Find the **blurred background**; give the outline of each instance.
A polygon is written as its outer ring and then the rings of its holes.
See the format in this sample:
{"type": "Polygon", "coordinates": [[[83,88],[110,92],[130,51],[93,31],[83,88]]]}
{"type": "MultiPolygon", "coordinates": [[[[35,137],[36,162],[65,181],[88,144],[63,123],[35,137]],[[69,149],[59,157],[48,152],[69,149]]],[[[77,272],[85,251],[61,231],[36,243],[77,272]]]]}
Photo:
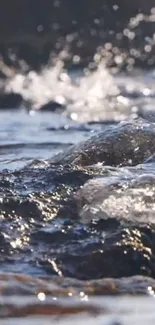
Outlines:
{"type": "MultiPolygon", "coordinates": [[[[93,57],[95,52],[100,46],[104,48],[105,42],[112,43],[112,47],[118,47],[120,51],[125,52],[127,57],[133,57],[133,59],[142,63],[146,62],[151,65],[154,63],[153,49],[150,51],[143,51],[141,58],[134,51],[130,52],[132,48],[136,47],[142,51],[148,42],[147,36],[151,39],[154,32],[154,12],[153,8],[155,5],[154,0],[147,1],[141,0],[90,0],[80,1],[72,0],[32,0],[15,0],[12,2],[7,0],[1,1],[0,20],[0,52],[4,61],[8,66],[12,65],[17,68],[22,63],[18,61],[24,59],[28,66],[38,70],[44,64],[55,59],[59,53],[68,65],[87,64],[93,57]],[[130,19],[136,17],[134,21],[130,19]]],[[[106,55],[109,64],[114,63],[113,57],[116,54],[111,49],[112,54],[109,58],[103,50],[102,55],[106,55]]],[[[22,68],[29,69],[23,63],[22,68]]],[[[104,50],[110,50],[109,47],[104,50]]]]}

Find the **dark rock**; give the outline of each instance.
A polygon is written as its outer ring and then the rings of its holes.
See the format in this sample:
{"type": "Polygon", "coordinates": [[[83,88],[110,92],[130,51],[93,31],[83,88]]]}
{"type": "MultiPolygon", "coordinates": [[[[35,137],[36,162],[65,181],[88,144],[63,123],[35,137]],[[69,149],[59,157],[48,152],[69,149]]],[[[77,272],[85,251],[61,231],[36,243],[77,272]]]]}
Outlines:
{"type": "Polygon", "coordinates": [[[88,140],[80,144],[71,147],[64,152],[57,155],[52,160],[54,164],[69,164],[86,166],[94,164],[101,162],[105,165],[115,166],[136,165],[141,163],[155,152],[155,128],[154,124],[139,122],[135,122],[131,123],[121,123],[116,126],[109,127],[103,132],[97,135],[92,137],[88,140]]]}
{"type": "MultiPolygon", "coordinates": [[[[114,126],[85,142],[54,158],[52,163],[46,164],[38,164],[38,160],[24,168],[14,172],[4,170],[0,175],[0,192],[1,196],[0,205],[1,216],[0,221],[1,236],[0,241],[0,257],[1,267],[8,272],[9,266],[12,272],[31,273],[42,276],[49,275],[67,276],[80,279],[89,279],[129,277],[137,275],[155,278],[155,224],[154,220],[155,202],[155,179],[152,164],[135,165],[144,161],[155,151],[155,125],[144,121],[139,121],[131,123],[121,124],[114,126]],[[98,210],[100,219],[95,221],[89,218],[87,224],[83,224],[76,198],[78,193],[85,190],[85,188],[90,182],[93,183],[88,195],[81,195],[81,207],[85,212],[88,205],[89,216],[94,215],[98,210]],[[89,166],[87,165],[101,161],[110,166],[89,166]],[[99,177],[102,181],[102,188],[97,188],[96,184],[99,182],[99,177]],[[110,197],[110,201],[104,206],[103,201],[110,197]],[[127,165],[123,168],[117,167],[110,167],[114,165],[127,165]],[[138,212],[135,219],[134,211],[138,212]],[[106,218],[102,218],[104,213],[106,218]]],[[[138,285],[135,290],[143,292],[146,287],[146,282],[144,286],[138,285]]],[[[129,290],[126,285],[124,292],[131,292],[131,285],[129,290]]],[[[104,290],[104,281],[102,287],[98,286],[98,290],[104,290]]],[[[118,287],[123,289],[117,279],[118,287]]],[[[113,288],[114,293],[118,292],[117,288],[113,288]]]]}
{"type": "Polygon", "coordinates": [[[45,104],[40,107],[40,111],[44,112],[48,111],[46,112],[50,112],[61,111],[65,109],[65,106],[59,103],[54,101],[51,101],[45,104]]]}
{"type": "Polygon", "coordinates": [[[16,93],[2,93],[4,94],[0,94],[0,110],[3,109],[14,109],[21,108],[23,101],[23,99],[21,95],[16,93]]]}
{"type": "MultiPolygon", "coordinates": [[[[119,229],[112,232],[107,231],[103,242],[102,237],[102,232],[98,232],[97,237],[94,236],[93,241],[91,241],[89,236],[85,236],[83,240],[74,235],[74,230],[72,230],[74,239],[70,240],[70,245],[67,244],[67,231],[66,234],[66,239],[63,243],[63,248],[58,249],[55,260],[58,268],[64,276],[73,277],[84,280],[101,278],[112,277],[112,278],[125,277],[136,275],[154,276],[155,267],[154,262],[154,249],[152,252],[153,242],[146,241],[146,237],[145,232],[147,228],[140,231],[140,228],[128,227],[129,228],[119,229]]],[[[54,274],[54,271],[50,262],[51,258],[56,254],[50,252],[39,262],[46,271],[48,273],[54,274]]]]}

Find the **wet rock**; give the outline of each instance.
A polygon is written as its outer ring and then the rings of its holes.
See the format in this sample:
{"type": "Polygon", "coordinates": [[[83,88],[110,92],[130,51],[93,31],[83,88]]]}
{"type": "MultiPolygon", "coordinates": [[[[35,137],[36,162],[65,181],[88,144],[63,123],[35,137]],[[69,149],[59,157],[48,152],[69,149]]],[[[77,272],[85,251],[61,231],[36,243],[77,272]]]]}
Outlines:
{"type": "Polygon", "coordinates": [[[0,226],[5,231],[4,244],[4,248],[0,253],[0,257],[4,270],[6,265],[12,265],[12,271],[17,272],[19,268],[24,272],[25,260],[30,269],[37,274],[38,270],[41,274],[62,275],[82,279],[96,279],[106,277],[115,277],[137,275],[143,275],[154,276],[154,242],[155,240],[154,229],[144,225],[142,226],[140,222],[136,221],[136,226],[132,225],[133,220],[124,219],[124,223],[121,223],[119,219],[115,223],[116,215],[111,222],[104,220],[100,226],[90,223],[87,227],[79,223],[77,208],[72,195],[87,179],[93,177],[93,171],[88,171],[73,170],[66,167],[48,167],[29,168],[29,167],[14,173],[8,173],[2,178],[7,177],[8,185],[12,192],[1,192],[2,197],[0,204],[1,215],[0,226]],[[14,181],[14,187],[11,186],[11,180],[14,181]]]}
{"type": "Polygon", "coordinates": [[[104,278],[110,277],[115,278],[139,275],[155,277],[155,224],[154,220],[155,200],[155,182],[153,161],[141,164],[144,160],[154,153],[155,145],[155,125],[142,120],[129,123],[123,123],[111,127],[107,127],[106,131],[53,158],[48,164],[41,164],[37,161],[15,172],[7,171],[0,172],[0,192],[1,196],[0,205],[0,222],[2,250],[0,246],[0,258],[2,270],[7,271],[9,266],[13,272],[23,272],[36,275],[65,276],[85,280],[104,278]],[[100,161],[101,163],[92,165],[100,161]]]}
{"type": "MultiPolygon", "coordinates": [[[[84,280],[110,277],[114,278],[131,276],[136,275],[145,275],[154,277],[154,231],[152,231],[152,236],[145,227],[141,228],[129,227],[119,228],[114,231],[108,230],[99,231],[90,238],[91,230],[89,235],[85,234],[84,238],[77,238],[70,240],[70,245],[67,241],[63,241],[63,246],[55,246],[55,252],[51,250],[43,256],[43,253],[38,261],[39,265],[49,274],[56,274],[80,279],[84,280]]],[[[66,240],[67,238],[67,231],[66,233],[66,240]]]]}
{"type": "Polygon", "coordinates": [[[47,112],[45,111],[49,112],[53,112],[57,111],[56,112],[60,111],[62,112],[65,108],[65,106],[59,103],[54,101],[51,101],[41,106],[40,109],[41,112],[47,112]]]}
{"type": "Polygon", "coordinates": [[[0,110],[3,109],[14,109],[21,108],[21,107],[23,103],[23,99],[21,95],[20,94],[10,93],[2,93],[4,94],[0,94],[0,110]]]}
{"type": "Polygon", "coordinates": [[[129,123],[121,123],[116,126],[110,127],[103,132],[91,138],[87,141],[72,147],[56,156],[52,160],[54,164],[69,164],[86,166],[96,164],[100,162],[104,165],[115,166],[124,166],[129,165],[133,166],[141,163],[151,155],[155,152],[155,128],[154,124],[149,123],[141,121],[137,122],[129,123]]]}

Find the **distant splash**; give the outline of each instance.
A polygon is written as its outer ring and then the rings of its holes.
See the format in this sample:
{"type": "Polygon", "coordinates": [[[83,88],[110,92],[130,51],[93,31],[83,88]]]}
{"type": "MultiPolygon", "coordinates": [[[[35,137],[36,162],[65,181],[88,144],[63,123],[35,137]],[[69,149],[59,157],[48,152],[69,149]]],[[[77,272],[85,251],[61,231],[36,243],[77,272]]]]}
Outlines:
{"type": "MultiPolygon", "coordinates": [[[[148,66],[153,64],[155,39],[152,27],[155,21],[155,10],[153,7],[149,15],[138,13],[135,17],[131,17],[126,25],[119,32],[113,31],[112,35],[107,33],[106,41],[102,40],[102,45],[98,44],[94,50],[92,61],[88,62],[88,67],[76,69],[69,72],[65,67],[66,60],[72,60],[73,66],[78,67],[82,59],[79,54],[75,53],[71,55],[72,42],[75,38],[71,35],[66,37],[66,42],[63,49],[60,50],[60,53],[50,58],[48,64],[39,72],[32,70],[26,73],[24,71],[24,62],[20,70],[13,73],[8,72],[8,78],[4,88],[5,92],[12,92],[21,94],[26,104],[30,110],[38,110],[45,104],[53,101],[66,107],[63,114],[68,116],[73,120],[78,122],[97,121],[120,121],[129,118],[136,118],[141,111],[146,116],[145,112],[151,111],[154,104],[155,93],[154,82],[154,72],[144,72],[141,70],[135,70],[137,60],[147,61],[148,66]],[[126,65],[125,74],[120,70],[126,65]],[[151,29],[151,33],[146,33],[151,29]]],[[[100,20],[97,20],[97,24],[100,24],[100,20]]]]}
{"type": "Polygon", "coordinates": [[[154,83],[154,72],[149,72],[135,71],[131,73],[114,73],[107,68],[104,59],[102,59],[95,70],[86,69],[78,71],[69,72],[64,69],[64,64],[62,60],[58,60],[54,66],[50,66],[44,67],[40,73],[31,70],[28,74],[17,73],[14,77],[8,79],[5,87],[5,91],[8,92],[20,93],[25,101],[28,105],[30,110],[38,110],[45,104],[51,101],[53,101],[66,107],[62,114],[69,116],[73,121],[82,122],[94,121],[98,122],[103,121],[121,121],[127,118],[136,118],[140,111],[148,113],[154,105],[155,92],[154,83]]]}
{"type": "MultiPolygon", "coordinates": [[[[155,21],[155,11],[153,7],[149,15],[138,13],[135,17],[131,17],[126,24],[119,32],[107,33],[106,40],[102,39],[98,44],[94,50],[92,58],[88,63],[88,67],[77,69],[82,61],[82,54],[78,53],[72,53],[72,42],[74,42],[74,35],[66,36],[66,40],[63,49],[61,48],[60,53],[54,56],[51,54],[48,64],[42,68],[40,72],[32,70],[28,72],[23,72],[28,70],[28,65],[25,69],[25,62],[21,61],[21,67],[18,71],[5,68],[0,61],[0,69],[8,77],[4,87],[4,92],[11,92],[21,94],[27,107],[31,111],[38,110],[44,105],[52,101],[67,108],[61,113],[75,121],[80,122],[96,121],[94,122],[107,121],[113,121],[117,122],[130,118],[136,118],[140,114],[146,117],[155,105],[154,101],[155,97],[154,78],[154,72],[144,72],[141,70],[135,70],[137,60],[147,61],[148,66],[153,64],[155,38],[152,27],[155,21]],[[67,60],[73,62],[73,70],[69,71],[65,69],[67,60]],[[121,71],[123,66],[127,66],[125,73],[121,71]],[[150,29],[152,33],[147,33],[150,29]]],[[[20,63],[20,61],[11,53],[14,60],[20,63]]],[[[100,25],[100,18],[93,23],[100,25]]]]}
{"type": "Polygon", "coordinates": [[[30,71],[27,75],[19,74],[15,75],[7,84],[6,89],[7,92],[13,92],[21,94],[26,102],[31,102],[31,109],[38,109],[43,105],[47,103],[51,100],[55,102],[66,106],[67,112],[73,120],[79,120],[81,115],[82,120],[88,120],[90,115],[95,113],[95,108],[99,114],[103,109],[103,103],[107,102],[107,98],[116,96],[119,94],[119,90],[115,82],[113,77],[106,68],[104,62],[100,63],[95,71],[85,70],[74,76],[66,71],[64,69],[63,61],[59,60],[54,67],[46,67],[38,74],[34,71],[30,71]]]}

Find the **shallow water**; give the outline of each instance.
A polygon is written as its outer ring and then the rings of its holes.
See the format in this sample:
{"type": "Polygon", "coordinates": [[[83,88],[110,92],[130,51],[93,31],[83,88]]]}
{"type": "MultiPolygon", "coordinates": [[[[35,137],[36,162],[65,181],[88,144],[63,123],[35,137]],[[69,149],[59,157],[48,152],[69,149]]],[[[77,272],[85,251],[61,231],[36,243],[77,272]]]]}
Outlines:
{"type": "Polygon", "coordinates": [[[43,324],[58,323],[67,324],[73,321],[77,324],[87,321],[94,323],[110,325],[123,324],[154,324],[155,318],[154,311],[155,281],[154,251],[155,229],[154,222],[155,200],[155,175],[154,148],[155,126],[149,122],[155,121],[154,103],[155,105],[154,71],[110,74],[102,62],[96,71],[84,74],[83,72],[67,74],[60,62],[54,68],[48,67],[39,74],[32,72],[27,76],[19,74],[5,84],[6,91],[21,93],[25,102],[19,110],[0,110],[0,204],[1,208],[0,221],[1,228],[0,237],[0,255],[1,265],[0,269],[1,311],[1,324],[43,324]],[[105,133],[100,137],[102,146],[98,148],[99,138],[95,138],[94,146],[75,147],[71,156],[67,154],[67,148],[98,134],[100,131],[105,133]],[[51,100],[63,105],[63,110],[43,112],[41,106],[51,100]],[[105,150],[105,160],[99,160],[101,149],[105,150]],[[63,151],[55,161],[54,155],[63,151]],[[128,126],[123,120],[131,121],[128,126]],[[150,296],[141,298],[136,295],[150,296]],[[86,154],[83,160],[82,151],[86,154]]]}

